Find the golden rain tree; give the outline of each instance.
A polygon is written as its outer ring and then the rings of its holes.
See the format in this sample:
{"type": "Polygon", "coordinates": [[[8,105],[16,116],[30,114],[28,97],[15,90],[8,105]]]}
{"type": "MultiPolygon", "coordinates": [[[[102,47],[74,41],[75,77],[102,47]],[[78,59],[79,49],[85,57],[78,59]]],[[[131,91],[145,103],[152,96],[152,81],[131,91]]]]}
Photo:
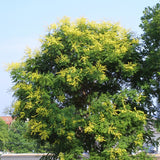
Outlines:
{"type": "Polygon", "coordinates": [[[13,116],[23,120],[29,120],[29,129],[28,131],[33,138],[43,141],[47,141],[53,146],[52,151],[57,159],[58,155],[62,159],[77,159],[84,151],[88,151],[90,155],[90,159],[134,159],[130,154],[140,149],[144,142],[147,134],[144,128],[148,109],[143,105],[146,98],[143,91],[139,90],[132,86],[132,81],[136,73],[140,70],[142,57],[137,50],[139,43],[137,39],[127,30],[123,28],[118,24],[114,24],[105,22],[99,23],[82,18],[78,19],[74,22],[70,22],[69,18],[65,17],[57,23],[49,26],[47,34],[41,38],[41,46],[39,50],[35,50],[27,49],[25,58],[19,63],[14,63],[8,66],[14,84],[13,89],[16,100],[13,106],[14,110],[13,116]]]}

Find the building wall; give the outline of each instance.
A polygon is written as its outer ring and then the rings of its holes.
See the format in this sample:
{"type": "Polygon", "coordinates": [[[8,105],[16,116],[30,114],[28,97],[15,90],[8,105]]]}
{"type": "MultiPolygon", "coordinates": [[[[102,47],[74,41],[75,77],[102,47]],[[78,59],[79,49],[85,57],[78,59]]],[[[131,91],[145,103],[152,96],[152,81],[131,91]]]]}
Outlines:
{"type": "Polygon", "coordinates": [[[4,154],[0,156],[0,159],[3,160],[40,160],[40,158],[45,154],[4,154]]]}

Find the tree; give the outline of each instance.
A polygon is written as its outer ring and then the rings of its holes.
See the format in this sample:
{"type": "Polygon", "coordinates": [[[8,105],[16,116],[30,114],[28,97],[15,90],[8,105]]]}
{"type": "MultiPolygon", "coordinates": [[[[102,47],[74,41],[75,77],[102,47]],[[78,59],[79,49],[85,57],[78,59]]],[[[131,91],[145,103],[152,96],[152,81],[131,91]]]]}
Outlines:
{"type": "Polygon", "coordinates": [[[28,137],[26,132],[28,127],[28,123],[27,122],[23,122],[21,121],[15,120],[11,125],[8,130],[8,134],[9,136],[7,144],[6,142],[6,147],[9,152],[20,153],[30,153],[34,152],[39,153],[46,152],[45,148],[40,145],[37,141],[32,139],[28,137]]]}
{"type": "MultiPolygon", "coordinates": [[[[139,79],[141,79],[142,80],[138,82],[140,85],[147,98],[146,102],[147,102],[149,107],[148,112],[149,110],[151,116],[155,115],[158,119],[156,119],[155,124],[159,131],[160,122],[159,117],[160,119],[160,111],[159,107],[160,99],[160,52],[160,3],[157,3],[155,6],[151,7],[146,7],[143,13],[145,14],[141,17],[142,24],[141,22],[140,26],[143,30],[142,39],[142,54],[143,58],[142,65],[142,69],[139,73],[139,79]],[[153,102],[153,98],[157,100],[157,107],[153,102]]],[[[151,125],[151,129],[153,125],[153,123],[152,122],[151,125]]]]}
{"type": "Polygon", "coordinates": [[[27,123],[22,122],[18,121],[14,121],[11,125],[8,130],[9,140],[6,146],[8,150],[8,151],[18,153],[24,153],[33,152],[33,151],[35,147],[34,142],[30,141],[26,138],[25,139],[25,135],[27,128],[27,123]]]}
{"type": "Polygon", "coordinates": [[[8,127],[6,123],[0,118],[0,150],[3,151],[6,149],[5,146],[5,145],[8,140],[8,127]]]}
{"type": "Polygon", "coordinates": [[[143,85],[145,87],[143,87],[149,98],[150,95],[150,100],[152,97],[156,97],[159,103],[160,101],[160,56],[160,3],[158,3],[153,7],[146,7],[143,13],[145,14],[141,17],[142,22],[140,25],[140,26],[143,30],[144,33],[142,34],[143,46],[143,56],[144,60],[142,64],[143,64],[143,71],[142,76],[143,74],[142,82],[144,82],[143,85]]]}
{"type": "Polygon", "coordinates": [[[134,157],[130,156],[132,152],[136,152],[142,146],[145,139],[146,130],[144,128],[148,110],[145,105],[145,93],[135,85],[133,80],[135,76],[141,69],[142,55],[138,52],[139,42],[131,33],[117,24],[113,24],[104,22],[101,23],[91,22],[84,18],[78,19],[75,23],[71,23],[67,17],[56,24],[49,25],[48,33],[41,39],[41,49],[32,51],[28,48],[26,52],[26,57],[22,62],[11,64],[9,68],[14,85],[13,88],[16,100],[13,106],[14,110],[13,116],[15,116],[19,119],[24,120],[29,119],[29,132],[33,138],[43,141],[47,141],[52,144],[55,157],[59,157],[67,159],[76,159],[85,151],[89,151],[90,159],[133,159],[134,157]]]}

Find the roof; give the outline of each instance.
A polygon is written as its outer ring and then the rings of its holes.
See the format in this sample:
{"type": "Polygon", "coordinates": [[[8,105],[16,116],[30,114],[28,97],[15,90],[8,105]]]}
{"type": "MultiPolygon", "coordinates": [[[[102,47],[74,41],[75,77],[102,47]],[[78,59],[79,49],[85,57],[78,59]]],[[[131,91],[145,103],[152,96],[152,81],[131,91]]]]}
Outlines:
{"type": "Polygon", "coordinates": [[[10,116],[1,116],[0,118],[4,121],[6,121],[4,122],[8,125],[10,125],[14,119],[10,116]]]}

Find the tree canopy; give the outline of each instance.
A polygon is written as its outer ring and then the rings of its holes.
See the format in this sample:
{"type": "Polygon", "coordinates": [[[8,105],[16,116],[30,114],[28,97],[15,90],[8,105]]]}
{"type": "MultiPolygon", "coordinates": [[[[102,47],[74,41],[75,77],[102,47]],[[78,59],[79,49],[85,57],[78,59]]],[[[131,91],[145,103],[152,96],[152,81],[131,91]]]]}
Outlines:
{"type": "Polygon", "coordinates": [[[7,133],[8,131],[8,140],[5,146],[6,150],[13,153],[33,153],[31,152],[41,153],[46,152],[49,147],[50,146],[46,145],[42,146],[41,143],[40,143],[35,140],[30,138],[27,134],[28,124],[27,122],[23,122],[18,120],[15,120],[9,127],[7,133]]]}
{"type": "MultiPolygon", "coordinates": [[[[29,128],[28,132],[36,139],[41,139],[41,141],[47,141],[51,143],[53,147],[53,151],[57,157],[68,159],[76,159],[85,151],[89,151],[90,159],[118,159],[134,159],[130,155],[140,149],[147,137],[147,131],[144,127],[150,110],[150,103],[146,103],[149,95],[144,91],[142,82],[140,75],[142,71],[142,65],[144,58],[143,54],[139,50],[139,42],[130,31],[126,30],[118,24],[114,24],[106,22],[98,23],[91,21],[91,22],[84,18],[77,19],[76,22],[70,22],[69,18],[65,17],[56,24],[49,25],[47,34],[41,40],[41,46],[39,50],[32,51],[29,47],[26,51],[26,55],[22,62],[9,65],[11,76],[14,83],[13,89],[16,100],[13,106],[14,110],[13,115],[22,120],[29,120],[29,128]]],[[[148,102],[151,102],[149,98],[148,102]]]]}
{"type": "Polygon", "coordinates": [[[27,123],[22,122],[18,121],[14,121],[10,126],[8,130],[8,142],[6,146],[7,150],[11,152],[18,153],[24,153],[33,152],[33,151],[35,148],[34,142],[30,140],[30,142],[25,136],[27,128],[27,123]]]}
{"type": "Polygon", "coordinates": [[[142,22],[140,25],[144,32],[142,35],[143,45],[143,54],[145,61],[144,59],[143,66],[144,70],[143,71],[143,81],[146,82],[147,80],[148,84],[143,88],[145,88],[146,94],[150,95],[150,97],[157,97],[159,104],[160,102],[160,60],[160,3],[158,3],[153,7],[146,7],[143,13],[145,14],[141,17],[142,22]]]}
{"type": "Polygon", "coordinates": [[[0,117],[0,150],[2,151],[6,149],[5,146],[6,142],[8,142],[8,126],[0,117]]]}

